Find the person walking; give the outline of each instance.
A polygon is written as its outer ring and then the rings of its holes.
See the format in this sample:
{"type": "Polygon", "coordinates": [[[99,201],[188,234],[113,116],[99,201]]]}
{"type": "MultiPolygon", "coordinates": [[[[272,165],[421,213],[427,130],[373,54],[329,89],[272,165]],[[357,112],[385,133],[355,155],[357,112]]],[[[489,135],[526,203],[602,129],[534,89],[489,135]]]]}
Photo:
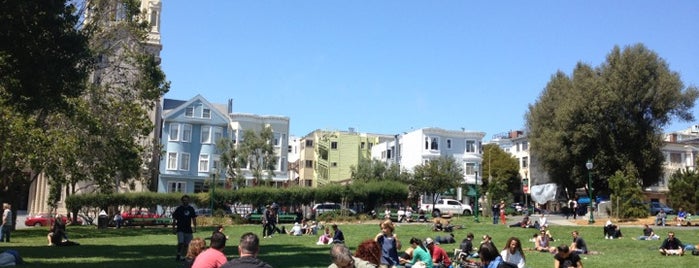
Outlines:
{"type": "Polygon", "coordinates": [[[173,231],[177,236],[177,250],[176,261],[183,261],[187,251],[187,247],[193,238],[193,233],[196,232],[197,223],[196,219],[197,215],[193,207],[189,203],[191,198],[187,195],[182,195],[181,200],[182,204],[176,208],[172,216],[173,218],[173,231]]]}
{"type": "Polygon", "coordinates": [[[491,209],[492,213],[493,220],[493,224],[497,225],[498,224],[499,210],[499,204],[494,202],[494,203],[491,209]]]}
{"type": "Polygon", "coordinates": [[[9,243],[10,241],[11,232],[13,225],[13,217],[11,209],[11,205],[8,203],[3,203],[2,225],[0,225],[0,242],[5,242],[9,243]]]}

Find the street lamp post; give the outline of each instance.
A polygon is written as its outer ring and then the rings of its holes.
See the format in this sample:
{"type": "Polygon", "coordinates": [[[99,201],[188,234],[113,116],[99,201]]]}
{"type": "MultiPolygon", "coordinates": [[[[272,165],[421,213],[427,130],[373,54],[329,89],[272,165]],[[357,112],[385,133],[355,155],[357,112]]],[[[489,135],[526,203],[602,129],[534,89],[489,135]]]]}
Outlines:
{"type": "Polygon", "coordinates": [[[591,174],[593,166],[593,164],[592,160],[588,160],[586,164],[586,168],[588,169],[588,181],[589,201],[589,215],[590,213],[589,220],[589,224],[593,224],[595,223],[593,209],[593,190],[592,185],[591,174]]]}
{"type": "Polygon", "coordinates": [[[214,211],[214,201],[215,195],[216,177],[217,170],[216,168],[212,168],[211,172],[212,180],[211,184],[210,201],[210,207],[211,215],[213,215],[214,211]]]}
{"type": "Polygon", "coordinates": [[[479,166],[477,162],[475,165],[475,187],[474,185],[475,193],[475,202],[474,221],[477,223],[479,223],[479,202],[478,183],[478,170],[479,166]]]}

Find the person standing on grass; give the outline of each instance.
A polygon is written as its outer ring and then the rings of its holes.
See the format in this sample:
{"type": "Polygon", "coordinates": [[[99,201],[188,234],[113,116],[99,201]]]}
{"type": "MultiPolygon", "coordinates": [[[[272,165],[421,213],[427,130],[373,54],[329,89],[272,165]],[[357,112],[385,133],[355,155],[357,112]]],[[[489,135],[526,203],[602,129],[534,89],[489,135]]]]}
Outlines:
{"type": "Polygon", "coordinates": [[[193,207],[189,205],[190,199],[189,195],[182,195],[181,200],[182,204],[176,208],[172,216],[173,218],[173,231],[176,233],[178,242],[177,249],[176,261],[182,261],[184,256],[186,255],[187,246],[188,246],[193,237],[193,233],[196,232],[197,223],[196,219],[197,215],[193,207]]]}
{"type": "Polygon", "coordinates": [[[226,242],[225,234],[216,232],[212,235],[210,243],[210,247],[202,252],[195,258],[192,268],[219,268],[228,261],[223,252],[226,242]]]}
{"type": "Polygon", "coordinates": [[[227,262],[220,268],[272,268],[272,266],[257,258],[259,251],[259,247],[260,241],[258,236],[253,233],[249,232],[242,235],[238,247],[238,252],[240,257],[227,262]]]}
{"type": "Polygon", "coordinates": [[[497,225],[498,224],[499,210],[500,210],[499,207],[501,205],[497,204],[499,203],[493,202],[494,203],[491,209],[492,213],[493,220],[493,224],[497,225]]]}
{"type": "Polygon", "coordinates": [[[394,232],[395,231],[395,227],[390,219],[386,220],[380,224],[381,231],[373,240],[377,242],[381,249],[381,256],[380,267],[385,268],[393,268],[399,266],[398,251],[401,247],[400,242],[394,232]]]}
{"type": "Polygon", "coordinates": [[[504,201],[505,200],[501,200],[500,202],[499,209],[501,223],[504,225],[506,225],[506,216],[505,211],[506,213],[506,205],[504,201]]]}
{"type": "Polygon", "coordinates": [[[2,224],[1,223],[0,234],[0,242],[5,242],[9,243],[10,241],[10,237],[13,224],[13,217],[11,209],[11,205],[8,203],[3,203],[2,224]]]}

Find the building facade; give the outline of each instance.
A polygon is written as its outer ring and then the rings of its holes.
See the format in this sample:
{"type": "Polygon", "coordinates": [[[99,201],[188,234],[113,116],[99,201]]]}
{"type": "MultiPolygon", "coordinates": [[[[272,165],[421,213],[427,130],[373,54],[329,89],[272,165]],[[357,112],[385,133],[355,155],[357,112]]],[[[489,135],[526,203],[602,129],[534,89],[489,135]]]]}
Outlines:
{"type": "MultiPolygon", "coordinates": [[[[174,192],[191,193],[208,192],[212,182],[218,187],[230,189],[237,186],[229,183],[227,168],[220,163],[221,150],[216,146],[219,139],[229,139],[236,149],[244,142],[243,133],[248,130],[258,133],[267,127],[271,128],[274,137],[269,142],[273,145],[275,160],[273,173],[271,177],[273,185],[278,187],[288,185],[289,180],[288,169],[288,144],[289,118],[279,116],[265,116],[241,113],[233,113],[233,103],[230,99],[227,105],[210,103],[203,97],[198,95],[188,101],[167,99],[163,101],[162,147],[165,152],[161,162],[160,177],[158,181],[158,192],[174,192]]],[[[240,169],[245,179],[242,186],[255,186],[253,174],[250,164],[240,169]]],[[[265,177],[270,174],[265,172],[265,177]]]]}
{"type": "MultiPolygon", "coordinates": [[[[482,173],[480,169],[482,161],[482,140],[485,135],[485,132],[447,130],[439,128],[422,128],[410,132],[392,136],[388,141],[378,144],[371,149],[372,158],[386,162],[399,165],[402,170],[413,172],[416,166],[425,164],[430,161],[442,157],[453,157],[457,163],[461,165],[464,172],[463,177],[463,185],[482,185],[482,173]]],[[[468,204],[473,202],[469,199],[464,197],[464,187],[457,189],[457,198],[468,204]]]]}
{"type": "Polygon", "coordinates": [[[299,170],[298,174],[299,180],[299,184],[304,186],[315,187],[333,183],[349,183],[351,180],[351,166],[357,166],[362,160],[371,159],[371,148],[375,145],[393,138],[389,135],[373,134],[356,132],[353,128],[346,131],[340,131],[318,130],[311,132],[299,140],[300,147],[299,154],[299,170]]]}

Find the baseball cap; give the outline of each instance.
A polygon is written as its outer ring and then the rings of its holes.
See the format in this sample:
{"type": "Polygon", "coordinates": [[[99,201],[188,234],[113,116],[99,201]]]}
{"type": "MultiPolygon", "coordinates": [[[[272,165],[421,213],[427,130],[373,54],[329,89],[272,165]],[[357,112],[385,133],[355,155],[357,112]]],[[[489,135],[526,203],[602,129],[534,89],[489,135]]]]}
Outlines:
{"type": "Polygon", "coordinates": [[[427,245],[432,244],[435,242],[432,240],[433,239],[429,237],[425,239],[425,242],[427,245]]]}

